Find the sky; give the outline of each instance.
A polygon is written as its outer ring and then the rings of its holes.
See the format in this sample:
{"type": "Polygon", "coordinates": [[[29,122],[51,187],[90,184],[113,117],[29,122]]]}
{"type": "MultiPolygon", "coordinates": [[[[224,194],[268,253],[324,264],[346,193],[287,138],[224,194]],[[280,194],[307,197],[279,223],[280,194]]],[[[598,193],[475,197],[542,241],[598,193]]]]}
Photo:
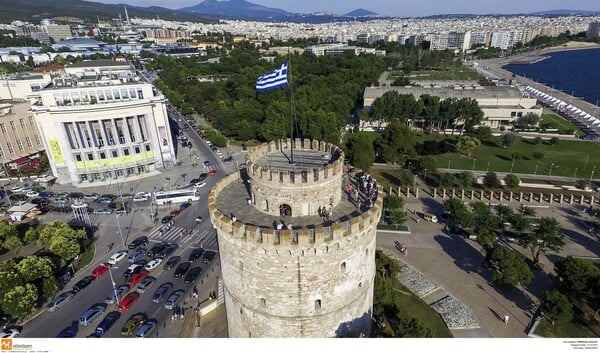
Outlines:
{"type": "MultiPolygon", "coordinates": [[[[471,14],[505,14],[526,13],[546,10],[563,9],[600,11],[600,1],[596,0],[496,0],[372,0],[304,0],[300,1],[292,0],[248,0],[251,2],[265,6],[277,8],[292,12],[308,13],[317,12],[329,12],[337,14],[344,14],[358,8],[363,8],[385,16],[414,17],[442,14],[466,13],[471,14]]],[[[92,0],[107,3],[122,3],[139,6],[158,6],[175,9],[195,5],[203,0],[92,0]]]]}

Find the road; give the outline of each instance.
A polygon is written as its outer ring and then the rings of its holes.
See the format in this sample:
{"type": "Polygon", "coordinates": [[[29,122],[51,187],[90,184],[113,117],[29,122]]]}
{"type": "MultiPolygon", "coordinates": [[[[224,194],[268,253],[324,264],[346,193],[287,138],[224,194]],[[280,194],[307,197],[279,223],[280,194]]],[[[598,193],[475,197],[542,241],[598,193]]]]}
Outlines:
{"type": "MultiPolygon", "coordinates": [[[[154,188],[182,186],[200,174],[207,171],[203,163],[207,159],[217,171],[217,175],[206,179],[206,186],[200,188],[201,198],[174,218],[174,226],[168,231],[158,232],[164,225],[151,219],[152,212],[158,211],[158,221],[180,205],[155,206],[149,201],[131,203],[132,211],[127,215],[120,216],[110,215],[91,215],[92,224],[98,227],[96,238],[96,252],[92,263],[84,269],[75,274],[74,278],[66,285],[63,291],[69,290],[80,279],[89,274],[99,264],[107,261],[109,255],[126,247],[122,246],[140,235],[148,235],[150,242],[148,248],[156,243],[165,241],[179,245],[177,251],[169,256],[182,256],[182,262],[186,261],[193,248],[202,247],[207,250],[218,251],[216,233],[209,221],[207,202],[208,193],[212,186],[234,166],[226,165],[217,157],[192,128],[184,132],[193,144],[191,149],[180,147],[178,153],[180,164],[158,176],[140,180],[129,190],[121,190],[137,192],[154,188]],[[203,221],[197,226],[196,219],[199,215],[203,221]],[[109,253],[107,247],[111,242],[114,246],[109,253]],[[188,231],[185,235],[182,230],[188,231]]],[[[177,279],[173,277],[174,268],[169,271],[163,270],[163,263],[149,274],[158,279],[118,320],[104,337],[120,337],[121,328],[132,314],[143,311],[150,317],[158,320],[158,331],[151,334],[160,337],[177,337],[179,333],[176,323],[171,322],[172,310],[164,309],[164,300],[161,304],[151,303],[153,292],[163,283],[172,281],[175,285],[170,292],[180,288],[186,290],[186,299],[178,304],[190,310],[195,307],[212,292],[217,290],[216,281],[220,275],[219,258],[217,255],[210,264],[203,264],[200,260],[191,266],[202,266],[203,272],[194,283],[185,284],[183,279],[177,279]],[[198,299],[190,297],[195,285],[199,291],[198,299]]],[[[74,299],[55,312],[41,311],[25,323],[20,337],[54,337],[63,329],[75,321],[93,304],[103,303],[106,297],[112,290],[112,283],[109,273],[105,273],[86,288],[76,295],[74,299]]],[[[92,333],[107,313],[116,309],[116,304],[109,304],[105,313],[87,327],[80,326],[76,337],[85,337],[92,333]]],[[[125,259],[113,268],[112,273],[116,285],[124,284],[126,280],[122,274],[130,264],[125,259]]],[[[48,214],[43,216],[43,222],[59,219],[68,220],[72,216],[68,214],[48,214]]],[[[189,124],[174,108],[170,107],[171,118],[181,124],[189,124]]],[[[110,185],[75,191],[86,192],[106,193],[110,185]]],[[[52,191],[75,190],[56,185],[52,191]]],[[[106,206],[88,202],[92,207],[99,208],[106,206]]],[[[120,192],[123,185],[118,185],[120,192]]]]}

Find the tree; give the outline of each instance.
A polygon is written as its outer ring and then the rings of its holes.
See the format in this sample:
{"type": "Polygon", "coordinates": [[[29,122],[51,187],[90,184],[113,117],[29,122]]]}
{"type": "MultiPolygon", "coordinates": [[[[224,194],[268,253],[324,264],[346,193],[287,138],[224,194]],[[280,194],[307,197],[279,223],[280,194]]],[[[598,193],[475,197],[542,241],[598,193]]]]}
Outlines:
{"type": "Polygon", "coordinates": [[[2,309],[4,312],[12,317],[17,318],[23,317],[34,311],[38,296],[37,288],[32,284],[28,283],[24,285],[14,287],[5,293],[2,304],[2,309]]]}
{"type": "Polygon", "coordinates": [[[375,141],[376,148],[378,155],[388,162],[403,164],[406,157],[414,155],[416,142],[414,135],[410,128],[404,124],[394,122],[387,126],[379,137],[375,141]]]}
{"type": "Polygon", "coordinates": [[[561,250],[565,245],[564,236],[560,231],[561,229],[559,222],[555,218],[549,217],[543,217],[539,219],[539,226],[533,233],[524,233],[519,240],[519,244],[530,249],[532,255],[532,259],[535,264],[538,264],[540,255],[545,253],[549,250],[557,252],[561,250]]]}
{"type": "Polygon", "coordinates": [[[594,284],[600,279],[600,270],[592,262],[585,260],[569,256],[555,265],[557,276],[559,280],[557,284],[561,289],[567,293],[572,293],[577,296],[581,296],[584,295],[594,288],[594,284]]]}
{"type": "Polygon", "coordinates": [[[489,206],[483,202],[479,201],[471,203],[472,212],[474,220],[474,224],[477,230],[485,229],[489,229],[489,230],[497,228],[499,221],[498,217],[494,214],[492,212],[489,206]]]}
{"type": "Polygon", "coordinates": [[[500,188],[501,184],[495,172],[488,172],[484,177],[483,181],[483,185],[488,188],[500,188]]]}
{"type": "Polygon", "coordinates": [[[456,198],[451,198],[443,202],[443,210],[449,214],[449,219],[450,223],[456,226],[465,228],[472,226],[474,220],[472,215],[469,211],[464,203],[460,199],[456,198]]]}
{"type": "Polygon", "coordinates": [[[85,230],[76,230],[72,229],[69,225],[63,222],[59,221],[53,221],[53,222],[46,224],[41,230],[37,241],[39,245],[49,245],[55,237],[61,236],[68,239],[77,240],[81,240],[85,238],[85,230]]]}
{"type": "Polygon", "coordinates": [[[480,244],[483,248],[490,249],[492,245],[495,241],[497,237],[495,233],[491,230],[486,228],[482,228],[478,231],[476,240],[478,244],[480,244]]]}
{"type": "Polygon", "coordinates": [[[437,168],[436,163],[434,158],[430,156],[421,156],[418,160],[415,167],[417,172],[423,174],[424,177],[426,177],[425,173],[428,173],[430,175],[434,174],[437,172],[437,168]]]}
{"type": "Polygon", "coordinates": [[[458,141],[456,145],[457,149],[464,151],[468,155],[466,156],[471,157],[473,150],[477,147],[481,145],[481,141],[477,138],[472,136],[461,136],[458,141]]]}
{"type": "Polygon", "coordinates": [[[394,195],[386,195],[384,198],[384,204],[383,202],[384,209],[389,209],[389,210],[401,208],[404,208],[405,204],[405,203],[402,197],[394,195]]]}
{"type": "Polygon", "coordinates": [[[401,319],[397,326],[396,330],[396,337],[413,338],[429,338],[433,337],[433,333],[431,329],[425,327],[421,321],[415,318],[411,318],[410,320],[405,320],[401,319]]]}
{"type": "Polygon", "coordinates": [[[474,136],[480,140],[481,141],[490,141],[493,137],[492,132],[490,127],[486,126],[479,126],[475,131],[474,136]]]}
{"type": "Polygon", "coordinates": [[[538,115],[534,113],[529,113],[524,116],[520,117],[516,120],[515,126],[519,128],[527,128],[532,127],[538,125],[540,119],[539,115],[538,115]]]}
{"type": "Polygon", "coordinates": [[[503,135],[502,134],[501,143],[502,147],[507,148],[513,145],[517,140],[517,135],[512,133],[508,133],[503,135]]]}
{"type": "Polygon", "coordinates": [[[64,236],[55,236],[52,240],[48,248],[51,252],[57,255],[62,259],[61,264],[65,264],[69,261],[76,257],[80,252],[80,246],[79,242],[75,239],[71,239],[64,236]]]}
{"type": "Polygon", "coordinates": [[[523,255],[516,251],[500,245],[492,250],[490,256],[490,260],[493,265],[493,269],[492,280],[502,284],[516,287],[516,286],[529,284],[533,278],[531,271],[527,264],[523,255]]]}
{"type": "Polygon", "coordinates": [[[375,160],[375,153],[370,136],[364,133],[357,133],[351,135],[347,142],[347,155],[352,165],[367,172],[375,160]]]}
{"type": "Polygon", "coordinates": [[[11,251],[11,250],[15,250],[21,247],[23,244],[21,240],[18,235],[11,235],[4,239],[2,243],[2,248],[11,251]]]}
{"type": "Polygon", "coordinates": [[[563,294],[556,290],[550,291],[545,291],[542,297],[542,307],[543,315],[549,319],[553,325],[558,322],[558,323],[569,322],[573,317],[573,306],[569,298],[563,294]]]}
{"type": "Polygon", "coordinates": [[[290,131],[289,116],[290,109],[288,104],[283,102],[273,102],[267,109],[265,116],[265,119],[261,126],[261,136],[266,141],[271,141],[280,139],[288,136],[290,131]]]}
{"type": "Polygon", "coordinates": [[[15,261],[11,259],[0,263],[0,297],[2,297],[10,290],[19,284],[23,282],[23,281],[15,267],[16,266],[15,261]]]}
{"type": "Polygon", "coordinates": [[[464,171],[459,174],[458,179],[461,186],[466,187],[470,187],[472,186],[474,181],[474,174],[468,171],[464,171]]]}
{"type": "Polygon", "coordinates": [[[52,298],[58,289],[58,285],[57,280],[53,277],[48,277],[43,279],[42,284],[41,292],[43,297],[46,298],[52,298]]]}
{"type": "Polygon", "coordinates": [[[17,264],[16,268],[19,272],[22,278],[27,282],[31,282],[41,278],[51,277],[53,273],[53,265],[50,259],[45,257],[41,257],[34,255],[26,257],[17,264]]]}
{"type": "Polygon", "coordinates": [[[507,174],[504,178],[505,185],[509,188],[514,188],[518,187],[520,183],[520,179],[517,175],[513,174],[507,174]]]}

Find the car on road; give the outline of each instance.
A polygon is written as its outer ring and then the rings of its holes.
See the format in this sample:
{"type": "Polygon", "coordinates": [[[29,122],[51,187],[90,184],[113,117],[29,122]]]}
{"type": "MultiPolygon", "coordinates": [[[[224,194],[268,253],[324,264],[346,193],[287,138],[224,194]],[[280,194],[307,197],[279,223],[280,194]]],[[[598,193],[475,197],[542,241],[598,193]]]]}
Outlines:
{"type": "Polygon", "coordinates": [[[181,261],[181,257],[179,256],[174,256],[170,258],[169,258],[165,264],[163,268],[165,269],[163,270],[169,270],[174,267],[181,261]]]}
{"type": "Polygon", "coordinates": [[[124,277],[127,277],[133,274],[138,273],[142,270],[145,265],[145,263],[143,264],[138,264],[134,263],[126,269],[126,270],[123,274],[124,277]]]}
{"type": "Polygon", "coordinates": [[[75,293],[76,293],[84,289],[88,286],[94,281],[95,277],[91,276],[86,276],[77,282],[75,284],[72,289],[75,293]]]}
{"type": "Polygon", "coordinates": [[[133,197],[132,201],[134,202],[138,202],[147,201],[149,200],[151,196],[149,193],[145,192],[140,192],[136,194],[133,197]]]}
{"type": "Polygon", "coordinates": [[[136,292],[132,292],[132,293],[127,294],[120,303],[117,310],[120,312],[124,312],[128,310],[139,298],[140,297],[140,293],[136,292]]]}
{"type": "Polygon", "coordinates": [[[191,283],[195,281],[201,273],[202,272],[202,268],[200,267],[192,267],[186,275],[184,281],[187,285],[187,283],[191,283]]]}
{"type": "Polygon", "coordinates": [[[108,259],[108,263],[112,265],[114,265],[121,261],[122,260],[128,255],[128,251],[124,250],[122,250],[115,253],[108,259]]]}
{"type": "Polygon", "coordinates": [[[217,172],[215,169],[212,169],[209,173],[210,176],[216,176],[217,172]]]}
{"type": "Polygon", "coordinates": [[[112,214],[114,210],[111,208],[97,208],[99,209],[95,209],[93,213],[95,214],[102,215],[110,215],[112,214]]]}
{"type": "Polygon", "coordinates": [[[147,249],[143,248],[139,248],[135,250],[128,256],[127,261],[133,263],[140,259],[147,253],[147,249]]]}
{"type": "Polygon", "coordinates": [[[114,324],[121,316],[121,313],[117,311],[111,311],[106,315],[96,328],[95,333],[96,335],[100,336],[100,337],[105,335],[106,333],[114,324]]]}
{"type": "Polygon", "coordinates": [[[0,338],[4,339],[7,338],[15,338],[19,336],[21,332],[21,331],[19,328],[15,327],[10,327],[12,328],[7,328],[3,330],[5,331],[0,332],[0,338]]]}
{"type": "Polygon", "coordinates": [[[141,293],[144,293],[148,287],[152,285],[156,280],[156,278],[151,276],[147,276],[138,284],[137,289],[137,291],[141,293]]]}
{"type": "Polygon", "coordinates": [[[182,211],[186,209],[191,206],[191,203],[187,202],[185,202],[180,205],[180,210],[182,211]]]}
{"type": "Polygon", "coordinates": [[[146,277],[148,276],[149,272],[145,270],[143,270],[138,273],[135,273],[130,276],[127,282],[127,285],[131,286],[129,287],[133,287],[135,286],[139,283],[146,277]]]}
{"type": "Polygon", "coordinates": [[[141,338],[148,337],[152,331],[156,328],[157,324],[157,320],[155,319],[150,319],[145,323],[136,331],[135,336],[139,338],[141,338]]]}
{"type": "Polygon", "coordinates": [[[171,293],[171,294],[167,299],[164,306],[165,309],[170,310],[174,309],[176,305],[185,295],[185,291],[181,289],[179,289],[175,291],[171,293]]]}
{"type": "Polygon", "coordinates": [[[179,246],[176,244],[169,244],[159,253],[160,257],[165,258],[169,256],[177,250],[179,246]]]}
{"type": "Polygon", "coordinates": [[[63,293],[58,296],[51,302],[47,305],[47,311],[53,312],[59,309],[73,299],[76,293],[73,291],[68,291],[63,293]]]}
{"type": "Polygon", "coordinates": [[[202,257],[202,262],[206,264],[207,264],[212,261],[212,260],[216,255],[217,254],[213,251],[205,251],[202,257]]]}
{"type": "Polygon", "coordinates": [[[196,178],[191,180],[190,181],[190,186],[192,186],[196,184],[196,183],[200,183],[201,181],[200,179],[196,178]]]}
{"type": "Polygon", "coordinates": [[[173,210],[170,212],[170,216],[173,218],[177,216],[181,213],[181,210],[173,210]]]}
{"type": "Polygon", "coordinates": [[[105,204],[110,204],[112,201],[112,199],[103,197],[100,197],[95,200],[96,203],[105,204]]]}
{"type": "Polygon", "coordinates": [[[149,241],[147,236],[142,236],[135,238],[128,246],[129,249],[133,249],[138,248],[138,247],[147,245],[149,241]]]}
{"type": "Polygon", "coordinates": [[[155,269],[162,263],[163,259],[162,257],[156,257],[148,262],[145,266],[144,269],[147,271],[151,271],[155,269]]]}
{"type": "Polygon", "coordinates": [[[211,166],[211,162],[207,160],[204,161],[204,165],[205,167],[209,167],[211,166]]]}
{"type": "Polygon", "coordinates": [[[161,219],[161,223],[164,224],[168,223],[169,222],[173,219],[173,217],[169,215],[166,216],[161,219]]]}
{"type": "Polygon", "coordinates": [[[206,186],[207,185],[206,182],[199,182],[195,184],[194,183],[194,187],[198,189],[198,188],[202,188],[206,186]]]}
{"type": "Polygon", "coordinates": [[[205,181],[209,175],[207,174],[209,173],[201,173],[200,175],[199,173],[198,180],[200,182],[205,181]]]}
{"type": "Polygon", "coordinates": [[[109,271],[111,265],[108,263],[103,263],[94,268],[92,272],[92,276],[95,278],[97,278],[109,271]]]}
{"type": "Polygon", "coordinates": [[[204,252],[204,250],[200,248],[196,248],[192,250],[188,258],[188,261],[191,262],[195,262],[199,259],[200,259],[204,252]]]}
{"type": "Polygon", "coordinates": [[[157,303],[161,302],[164,298],[168,291],[173,287],[173,283],[169,282],[166,282],[161,285],[154,293],[152,298],[152,302],[157,303]]]}
{"type": "Polygon", "coordinates": [[[583,136],[582,139],[585,140],[591,141],[596,140],[600,138],[600,135],[595,133],[591,133],[583,136]]]}
{"type": "Polygon", "coordinates": [[[67,327],[62,330],[57,334],[56,338],[72,338],[76,336],[78,332],[78,326],[72,325],[67,327]]]}
{"type": "Polygon", "coordinates": [[[156,244],[149,249],[146,255],[150,257],[152,257],[156,256],[165,249],[168,245],[168,243],[164,242],[156,244]]]}
{"type": "Polygon", "coordinates": [[[39,197],[44,198],[50,198],[54,196],[54,193],[49,191],[43,191],[39,193],[39,197]]]}
{"type": "Polygon", "coordinates": [[[106,308],[106,304],[93,304],[87,311],[82,314],[79,320],[79,325],[84,326],[88,326],[90,325],[105,312],[106,308]]]}
{"type": "Polygon", "coordinates": [[[147,321],[147,315],[143,313],[136,313],[129,318],[122,328],[120,334],[123,336],[131,336],[141,325],[147,321]]]}
{"type": "Polygon", "coordinates": [[[127,207],[120,207],[115,210],[115,213],[119,215],[125,215],[132,211],[131,210],[131,209],[127,207]]]}
{"type": "Polygon", "coordinates": [[[113,304],[119,302],[120,302],[121,298],[123,298],[125,294],[129,291],[130,287],[129,285],[123,284],[125,285],[120,285],[114,289],[112,289],[106,297],[105,302],[108,304],[113,304]]]}
{"type": "Polygon", "coordinates": [[[91,193],[89,194],[84,194],[83,197],[84,199],[89,200],[93,200],[93,201],[97,200],[100,196],[99,194],[95,193],[91,193]]]}
{"type": "Polygon", "coordinates": [[[191,268],[191,264],[189,262],[185,262],[179,264],[174,273],[174,277],[176,278],[180,278],[184,276],[187,271],[191,268]]]}

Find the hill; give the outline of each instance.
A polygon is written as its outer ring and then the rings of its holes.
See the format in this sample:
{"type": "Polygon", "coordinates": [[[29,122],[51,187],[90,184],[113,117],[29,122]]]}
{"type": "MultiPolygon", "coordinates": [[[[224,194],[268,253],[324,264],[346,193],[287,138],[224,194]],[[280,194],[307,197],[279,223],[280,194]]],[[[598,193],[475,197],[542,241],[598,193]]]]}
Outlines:
{"type": "Polygon", "coordinates": [[[373,17],[378,16],[378,14],[374,12],[361,8],[357,9],[356,9],[344,15],[346,17],[373,17]]]}
{"type": "Polygon", "coordinates": [[[226,0],[222,1],[214,0],[204,0],[196,5],[179,9],[179,11],[191,13],[204,14],[214,16],[245,19],[270,20],[288,19],[297,15],[280,9],[267,7],[249,2],[244,0],[226,0]]]}

